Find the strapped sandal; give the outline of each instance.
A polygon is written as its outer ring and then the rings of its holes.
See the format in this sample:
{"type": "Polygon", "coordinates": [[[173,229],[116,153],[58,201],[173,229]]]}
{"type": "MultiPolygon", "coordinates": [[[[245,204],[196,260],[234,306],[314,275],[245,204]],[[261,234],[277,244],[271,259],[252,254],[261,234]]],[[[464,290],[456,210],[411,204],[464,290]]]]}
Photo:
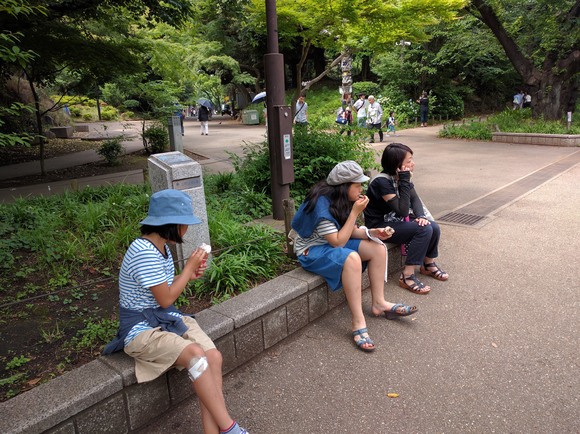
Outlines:
{"type": "Polygon", "coordinates": [[[440,281],[444,281],[448,280],[449,276],[446,272],[441,269],[435,262],[427,264],[424,263],[420,268],[420,272],[421,274],[430,276],[440,281]],[[435,268],[435,270],[429,270],[429,268],[435,268]]]}
{"type": "Polygon", "coordinates": [[[353,337],[360,336],[360,339],[354,341],[358,349],[364,352],[372,352],[376,349],[372,340],[368,335],[368,329],[365,327],[352,332],[353,337]],[[366,344],[372,345],[372,347],[362,347],[366,344]],[[363,334],[367,334],[367,337],[363,336],[363,334]]]}
{"type": "Polygon", "coordinates": [[[404,276],[402,273],[399,282],[399,286],[412,292],[423,295],[429,293],[431,289],[425,286],[413,273],[409,276],[404,276]],[[407,284],[407,281],[412,281],[413,285],[407,284]]]}
{"type": "Polygon", "coordinates": [[[393,305],[391,309],[383,312],[386,319],[391,320],[399,317],[408,316],[413,314],[419,310],[416,306],[408,306],[401,303],[396,303],[398,304],[393,305]]]}

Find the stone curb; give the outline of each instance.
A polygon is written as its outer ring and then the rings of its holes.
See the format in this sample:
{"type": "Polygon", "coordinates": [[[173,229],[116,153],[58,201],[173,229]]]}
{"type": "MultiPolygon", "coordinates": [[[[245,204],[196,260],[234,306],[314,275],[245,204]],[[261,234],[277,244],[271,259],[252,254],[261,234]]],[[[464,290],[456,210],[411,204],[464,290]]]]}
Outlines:
{"type": "MultiPolygon", "coordinates": [[[[172,369],[152,382],[136,384],[133,360],[122,352],[109,356],[104,356],[0,404],[0,432],[5,434],[44,433],[62,433],[91,434],[103,432],[127,433],[143,427],[175,404],[191,396],[194,392],[185,372],[172,369]]],[[[343,291],[331,292],[322,278],[298,268],[222,303],[199,312],[195,317],[223,355],[223,371],[225,375],[346,301],[343,291]]],[[[389,244],[389,275],[400,270],[401,258],[399,246],[389,244]]],[[[368,288],[368,276],[363,273],[363,288],[368,288]]]]}
{"type": "Polygon", "coordinates": [[[492,135],[492,141],[495,142],[518,144],[540,145],[547,146],[554,146],[569,147],[580,146],[580,135],[554,134],[514,133],[494,132],[492,135]]]}

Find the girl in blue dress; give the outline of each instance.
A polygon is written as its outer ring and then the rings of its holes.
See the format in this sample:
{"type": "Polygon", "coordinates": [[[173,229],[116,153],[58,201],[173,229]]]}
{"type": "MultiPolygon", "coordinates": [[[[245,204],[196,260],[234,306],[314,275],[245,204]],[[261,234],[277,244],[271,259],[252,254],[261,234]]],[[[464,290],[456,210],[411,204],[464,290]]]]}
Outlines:
{"type": "Polygon", "coordinates": [[[415,313],[418,308],[387,302],[384,297],[384,285],[387,255],[385,245],[381,242],[392,235],[391,229],[387,227],[369,229],[357,226],[357,220],[368,203],[368,198],[362,194],[362,183],[370,180],[355,161],[345,161],[336,165],[325,180],[318,183],[310,191],[292,220],[292,227],[297,234],[294,246],[298,259],[304,269],[319,275],[325,279],[331,291],[336,291],[343,288],[352,317],[352,335],[357,348],[365,352],[375,351],[375,345],[369,336],[362,308],[362,272],[368,268],[372,299],[371,313],[376,316],[383,315],[389,319],[415,313]]]}

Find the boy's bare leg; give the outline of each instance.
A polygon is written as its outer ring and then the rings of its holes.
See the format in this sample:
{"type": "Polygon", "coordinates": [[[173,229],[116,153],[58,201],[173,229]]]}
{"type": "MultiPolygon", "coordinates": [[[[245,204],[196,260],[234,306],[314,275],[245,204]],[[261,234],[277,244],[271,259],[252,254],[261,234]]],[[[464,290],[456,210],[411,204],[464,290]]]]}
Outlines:
{"type": "MultiPolygon", "coordinates": [[[[225,399],[224,401],[222,385],[223,384],[222,375],[222,357],[218,350],[213,349],[206,352],[206,356],[208,359],[208,374],[212,376],[215,384],[219,392],[224,408],[226,408],[225,399]]],[[[219,433],[219,427],[210,412],[204,405],[200,399],[200,405],[203,429],[205,434],[215,433],[219,433]]]]}
{"type": "Polygon", "coordinates": [[[221,362],[219,367],[220,377],[216,382],[215,368],[213,371],[211,365],[212,360],[210,358],[216,357],[212,353],[209,358],[200,347],[194,343],[184,349],[176,361],[176,365],[182,366],[188,370],[190,360],[196,357],[208,357],[208,366],[208,370],[200,375],[193,383],[193,387],[201,403],[202,419],[204,426],[204,430],[206,434],[213,432],[215,433],[219,432],[219,428],[225,429],[231,426],[233,421],[228,412],[225,403],[221,390],[222,386],[221,373],[221,362]],[[209,431],[205,430],[206,422],[210,422],[209,431]],[[218,426],[218,430],[214,431],[210,428],[218,426]]]}

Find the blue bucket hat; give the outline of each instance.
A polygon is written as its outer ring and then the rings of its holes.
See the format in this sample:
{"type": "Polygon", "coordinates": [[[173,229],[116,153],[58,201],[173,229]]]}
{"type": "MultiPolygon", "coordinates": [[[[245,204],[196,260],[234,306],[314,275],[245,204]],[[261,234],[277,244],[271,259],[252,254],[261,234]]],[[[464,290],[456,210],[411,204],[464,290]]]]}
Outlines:
{"type": "Polygon", "coordinates": [[[201,221],[193,212],[192,200],[187,194],[182,191],[173,189],[167,189],[155,193],[151,196],[149,205],[148,216],[139,223],[143,225],[160,226],[167,224],[181,224],[188,225],[201,223],[201,221]]]}

